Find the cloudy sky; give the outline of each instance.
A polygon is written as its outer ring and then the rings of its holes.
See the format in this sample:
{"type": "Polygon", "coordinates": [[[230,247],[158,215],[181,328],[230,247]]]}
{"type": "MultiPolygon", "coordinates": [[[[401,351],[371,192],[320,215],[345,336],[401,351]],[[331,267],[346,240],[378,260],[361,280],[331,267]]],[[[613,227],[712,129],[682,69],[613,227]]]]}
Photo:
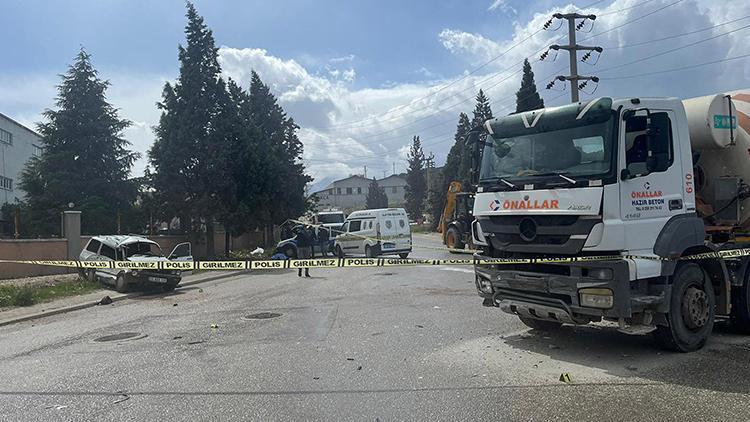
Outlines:
{"type": "MultiPolygon", "coordinates": [[[[579,44],[605,47],[602,55],[579,65],[579,73],[601,76],[602,80],[585,88],[582,99],[598,96],[674,96],[686,98],[726,90],[750,87],[750,58],[732,58],[750,54],[750,2],[717,0],[594,0],[570,2],[551,0],[444,0],[310,1],[296,0],[218,1],[196,0],[196,6],[214,32],[224,73],[247,86],[252,68],[271,86],[284,108],[301,125],[300,136],[305,145],[304,160],[317,188],[334,178],[356,173],[378,176],[404,171],[406,150],[412,136],[420,134],[426,152],[433,152],[440,166],[451,144],[459,111],[471,112],[474,96],[480,87],[488,93],[496,116],[512,112],[523,58],[531,60],[538,86],[548,106],[569,102],[569,93],[559,82],[550,91],[544,87],[555,75],[567,71],[568,57],[565,51],[539,62],[538,57],[550,43],[566,43],[567,31],[556,20],[547,31],[539,31],[553,12],[578,10],[599,15],[592,27],[589,20],[578,33],[579,44]]],[[[164,82],[177,78],[177,45],[184,42],[184,5],[183,1],[113,0],[28,1],[1,0],[0,39],[4,40],[0,78],[0,111],[33,128],[43,110],[52,106],[59,77],[82,45],[93,55],[93,60],[102,77],[110,81],[109,99],[134,125],[124,133],[138,151],[145,153],[153,141],[152,127],[158,120],[157,102],[164,82]]],[[[132,171],[139,176],[147,164],[145,154],[132,171]]]]}

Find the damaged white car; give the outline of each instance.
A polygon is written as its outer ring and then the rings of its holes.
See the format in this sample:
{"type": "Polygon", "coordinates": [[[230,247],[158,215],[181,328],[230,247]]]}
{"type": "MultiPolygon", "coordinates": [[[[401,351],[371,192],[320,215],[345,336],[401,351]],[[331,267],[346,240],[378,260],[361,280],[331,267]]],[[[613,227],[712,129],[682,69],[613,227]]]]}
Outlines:
{"type": "MultiPolygon", "coordinates": [[[[93,236],[80,253],[80,261],[132,261],[137,262],[170,261],[192,261],[191,243],[187,242],[178,244],[168,256],[164,256],[159,244],[147,238],[130,235],[112,235],[108,236],[93,236]]],[[[113,285],[118,292],[127,292],[132,285],[139,284],[159,284],[165,292],[174,290],[181,280],[181,270],[150,270],[101,268],[81,270],[81,275],[92,281],[100,280],[105,283],[113,285]]]]}

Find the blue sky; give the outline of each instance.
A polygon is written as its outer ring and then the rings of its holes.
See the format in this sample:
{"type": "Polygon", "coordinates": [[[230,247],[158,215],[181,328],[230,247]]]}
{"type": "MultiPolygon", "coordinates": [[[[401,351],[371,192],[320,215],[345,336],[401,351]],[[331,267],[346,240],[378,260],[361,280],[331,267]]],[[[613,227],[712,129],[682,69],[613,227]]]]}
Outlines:
{"type": "MultiPolygon", "coordinates": [[[[403,172],[406,146],[412,135],[421,135],[427,151],[434,152],[440,165],[450,147],[458,113],[471,111],[478,88],[487,90],[497,115],[511,111],[514,93],[520,83],[520,61],[529,57],[537,76],[537,84],[548,105],[560,105],[568,99],[568,92],[542,89],[547,82],[568,63],[564,52],[554,61],[536,62],[540,49],[553,42],[565,43],[564,31],[544,31],[518,44],[538,29],[554,11],[572,11],[595,0],[567,2],[554,0],[338,1],[198,1],[194,3],[214,32],[224,73],[246,84],[251,69],[257,70],[278,96],[282,105],[301,125],[300,137],[305,144],[305,163],[318,182],[363,171],[365,164],[375,176],[389,173],[394,163],[403,172]],[[464,75],[489,59],[501,57],[470,76],[464,75]]],[[[153,140],[152,126],[159,120],[156,108],[164,82],[177,77],[177,44],[184,42],[185,9],[182,1],[89,0],[55,1],[0,0],[0,37],[3,41],[3,64],[0,68],[0,111],[30,126],[39,121],[42,110],[52,106],[59,73],[63,73],[81,45],[88,49],[101,76],[112,82],[108,97],[134,125],[124,133],[137,151],[146,152],[153,140]]],[[[631,48],[631,44],[705,28],[750,15],[750,2],[699,0],[649,0],[605,0],[585,10],[600,16],[590,34],[588,25],[578,35],[582,38],[597,35],[587,43],[605,46],[605,53],[595,67],[580,63],[579,72],[612,77],[666,69],[750,53],[745,29],[721,37],[722,33],[750,25],[750,18],[691,35],[631,48]],[[713,36],[717,39],[631,65],[626,63],[713,36]],[[667,8],[643,19],[638,17],[663,7],[667,8]],[[606,68],[627,64],[611,71],[606,68]]],[[[652,95],[689,97],[750,86],[750,67],[747,60],[699,68],[692,71],[602,82],[595,92],[581,97],[652,95]]],[[[144,157],[132,171],[140,175],[147,163],[144,157]]]]}

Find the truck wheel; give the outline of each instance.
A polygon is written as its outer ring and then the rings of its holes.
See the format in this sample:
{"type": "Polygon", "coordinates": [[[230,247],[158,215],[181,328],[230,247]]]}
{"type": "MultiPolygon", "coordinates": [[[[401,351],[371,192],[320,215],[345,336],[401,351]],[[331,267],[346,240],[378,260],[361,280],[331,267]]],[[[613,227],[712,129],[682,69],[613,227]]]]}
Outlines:
{"type": "Polygon", "coordinates": [[[446,246],[450,249],[464,249],[465,246],[461,239],[460,232],[454,227],[450,227],[446,233],[446,237],[445,242],[446,246]]]}
{"type": "Polygon", "coordinates": [[[667,325],[659,325],[654,333],[655,339],[660,346],[669,350],[681,352],[689,352],[697,350],[704,346],[713,329],[715,312],[715,298],[712,284],[707,278],[700,266],[694,263],[688,263],[678,267],[673,279],[670,297],[669,311],[666,317],[667,325]]]}
{"type": "Polygon", "coordinates": [[[523,317],[519,316],[519,319],[526,325],[531,328],[535,330],[544,331],[552,331],[558,329],[563,325],[559,322],[523,317]]]}
{"type": "Polygon", "coordinates": [[[122,293],[126,293],[128,290],[128,284],[123,274],[119,274],[116,279],[115,286],[115,290],[118,292],[122,293]]]}
{"type": "Polygon", "coordinates": [[[336,248],[336,254],[338,258],[344,258],[345,256],[345,255],[341,247],[337,245],[336,248]]]}
{"type": "Polygon", "coordinates": [[[750,273],[748,273],[742,286],[732,288],[732,305],[730,318],[733,329],[742,334],[750,334],[750,273]]]}

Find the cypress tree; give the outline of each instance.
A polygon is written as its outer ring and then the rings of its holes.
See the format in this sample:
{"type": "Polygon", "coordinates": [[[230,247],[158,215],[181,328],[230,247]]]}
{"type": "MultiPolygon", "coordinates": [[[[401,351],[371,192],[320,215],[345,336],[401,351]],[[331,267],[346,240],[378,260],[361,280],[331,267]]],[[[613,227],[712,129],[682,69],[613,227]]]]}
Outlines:
{"type": "Polygon", "coordinates": [[[128,149],[130,143],[122,137],[122,131],[130,125],[129,121],[119,117],[117,109],[106,101],[106,91],[110,82],[100,79],[91,62],[91,56],[82,48],[59,85],[56,101],[57,110],[46,110],[43,115],[46,121],[38,124],[43,149],[40,157],[33,157],[28,163],[21,175],[20,186],[26,193],[31,222],[25,229],[29,235],[48,235],[60,232],[60,213],[74,203],[74,209],[82,211],[82,232],[92,234],[116,233],[117,213],[127,211],[133,204],[137,191],[136,183],[128,180],[131,167],[139,155],[128,149]]]}
{"type": "Polygon", "coordinates": [[[379,186],[374,176],[368,188],[366,199],[366,205],[367,209],[373,209],[388,208],[388,198],[384,188],[379,186]]]}
{"type": "Polygon", "coordinates": [[[537,91],[534,79],[534,74],[527,58],[523,65],[523,73],[521,85],[516,94],[516,113],[524,112],[544,108],[544,102],[537,91]]]}
{"type": "Polygon", "coordinates": [[[417,220],[422,218],[422,212],[427,193],[427,186],[425,174],[425,169],[426,159],[421,146],[421,142],[419,136],[414,136],[412,142],[407,158],[409,166],[408,166],[406,178],[407,183],[405,195],[406,203],[406,210],[408,214],[412,219],[417,220]]]}

